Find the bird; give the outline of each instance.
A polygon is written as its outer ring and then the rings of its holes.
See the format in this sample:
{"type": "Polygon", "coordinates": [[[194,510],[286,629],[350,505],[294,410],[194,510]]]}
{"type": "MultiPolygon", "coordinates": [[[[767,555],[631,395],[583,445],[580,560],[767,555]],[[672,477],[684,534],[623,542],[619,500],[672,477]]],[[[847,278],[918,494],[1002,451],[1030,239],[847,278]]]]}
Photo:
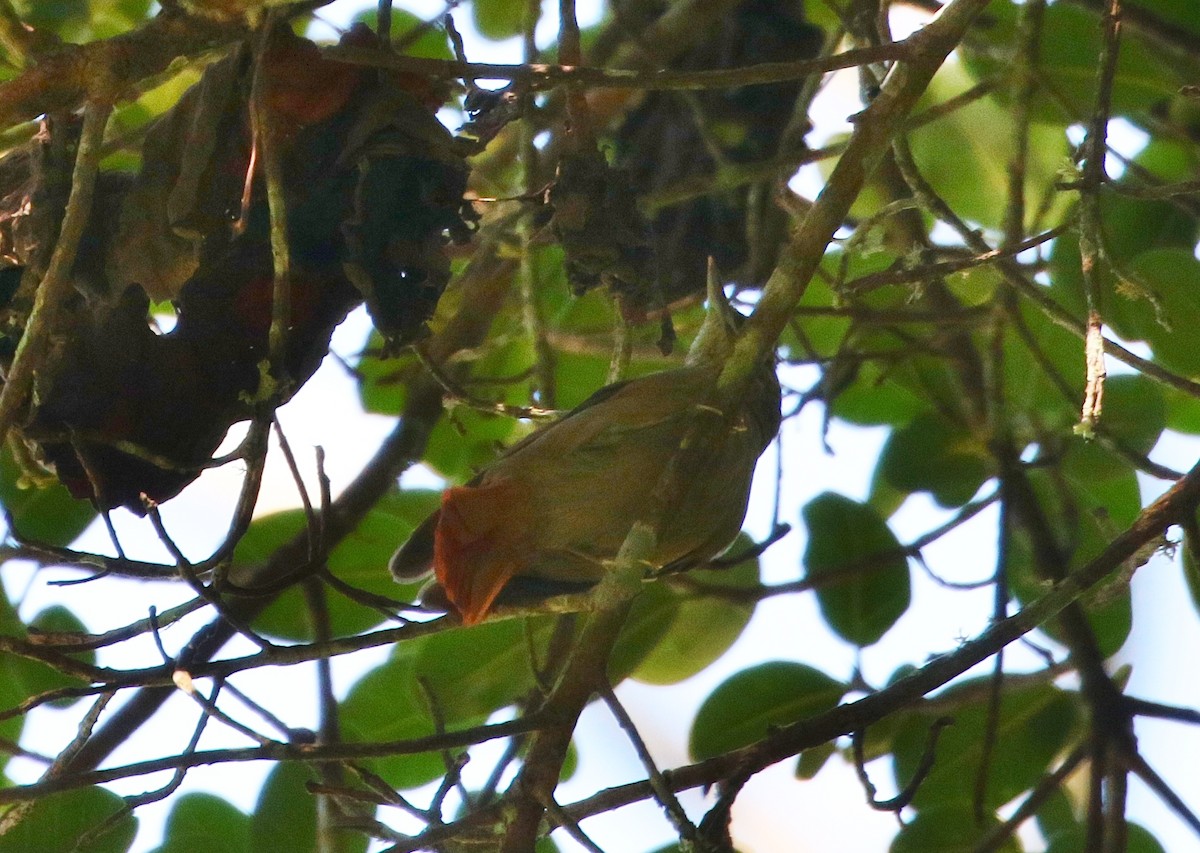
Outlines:
{"type": "MultiPolygon", "coordinates": [[[[408,584],[432,572],[437,583],[421,595],[423,602],[447,602],[467,627],[483,621],[497,604],[584,590],[599,581],[635,523],[641,519],[663,474],[696,422],[696,413],[711,405],[718,378],[744,317],[729,305],[710,264],[707,313],[683,366],[603,387],[566,415],[515,443],[466,484],[445,489],[438,507],[394,554],[388,567],[396,581],[408,584]]],[[[655,546],[648,558],[649,568],[678,570],[707,561],[725,551],[742,529],[756,460],[776,436],[780,425],[781,392],[772,355],[756,368],[708,451],[679,475],[685,479],[658,526],[655,546]]]]}

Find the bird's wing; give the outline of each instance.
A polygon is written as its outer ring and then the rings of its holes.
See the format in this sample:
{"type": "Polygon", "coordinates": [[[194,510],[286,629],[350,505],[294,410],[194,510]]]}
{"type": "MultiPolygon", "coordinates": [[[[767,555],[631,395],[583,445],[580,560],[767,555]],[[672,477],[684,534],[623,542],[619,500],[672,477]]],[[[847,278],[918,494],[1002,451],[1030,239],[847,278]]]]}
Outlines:
{"type": "Polygon", "coordinates": [[[428,575],[433,569],[435,531],[439,522],[440,510],[432,513],[411,533],[408,539],[393,555],[389,563],[389,570],[396,581],[402,583],[412,582],[428,575]]]}
{"type": "Polygon", "coordinates": [[[566,462],[574,455],[605,451],[643,430],[654,428],[682,417],[690,417],[696,403],[703,401],[715,378],[712,371],[690,367],[653,374],[602,388],[563,418],[541,429],[509,448],[489,469],[498,474],[510,469],[526,468],[534,457],[566,462]]]}

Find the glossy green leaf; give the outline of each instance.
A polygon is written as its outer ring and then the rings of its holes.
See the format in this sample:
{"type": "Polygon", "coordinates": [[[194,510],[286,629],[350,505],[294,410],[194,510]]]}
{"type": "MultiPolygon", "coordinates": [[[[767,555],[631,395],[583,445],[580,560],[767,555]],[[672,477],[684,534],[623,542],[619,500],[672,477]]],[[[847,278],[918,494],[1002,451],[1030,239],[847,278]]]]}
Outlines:
{"type": "Polygon", "coordinates": [[[1108,378],[1105,385],[1104,404],[1101,427],[1106,436],[1113,438],[1124,448],[1140,454],[1148,454],[1157,442],[1166,424],[1166,405],[1162,386],[1140,375],[1117,375],[1108,378]]]}
{"type": "MultiPolygon", "coordinates": [[[[889,853],[972,853],[981,839],[999,823],[998,819],[988,816],[980,823],[969,804],[945,804],[919,812],[914,820],[905,823],[889,848],[889,853]]],[[[994,849],[999,853],[1020,853],[1022,848],[1015,839],[1010,838],[994,849]]]]}
{"type": "MultiPolygon", "coordinates": [[[[836,416],[860,425],[904,425],[929,409],[932,401],[945,411],[954,411],[962,402],[961,389],[945,361],[905,351],[897,351],[898,362],[882,367],[872,362],[864,364],[843,380],[851,383],[838,388],[830,409],[836,416]]],[[[856,345],[871,350],[897,348],[896,337],[889,335],[878,334],[857,336],[856,345]]]]}
{"type": "Polygon", "coordinates": [[[475,27],[482,35],[493,40],[501,40],[520,34],[523,30],[525,11],[529,4],[521,0],[477,0],[471,5],[475,27]]]}
{"type": "Polygon", "coordinates": [[[628,677],[643,663],[664,638],[678,613],[681,603],[680,598],[672,594],[664,583],[653,583],[645,586],[633,601],[630,610],[609,658],[608,675],[611,683],[616,684],[628,677]]]}
{"type": "Polygon", "coordinates": [[[990,461],[985,447],[969,432],[939,415],[928,413],[919,416],[906,426],[894,430],[881,453],[878,476],[891,486],[905,492],[928,491],[941,506],[956,507],[968,503],[991,474],[990,461]]]}
{"type": "MultiPolygon", "coordinates": [[[[754,611],[754,598],[738,598],[739,593],[754,589],[759,583],[759,560],[751,559],[725,569],[691,571],[674,582],[670,578],[660,582],[679,603],[670,614],[666,630],[633,672],[634,679],[647,683],[664,685],[676,683],[697,674],[718,659],[741,635],[754,611]]],[[[729,550],[732,554],[742,553],[753,544],[743,533],[729,550]]]]}
{"type": "Polygon", "coordinates": [[[1191,343],[1187,334],[1179,334],[1180,330],[1195,328],[1200,321],[1200,264],[1189,249],[1159,249],[1143,253],[1131,261],[1128,272],[1155,297],[1159,310],[1147,305],[1141,306],[1142,317],[1136,336],[1150,344],[1156,361],[1171,369],[1189,376],[1200,374],[1200,353],[1191,343]]]}
{"type": "Polygon", "coordinates": [[[1077,823],[1070,798],[1063,787],[1059,787],[1049,794],[1039,807],[1036,816],[1036,824],[1043,837],[1048,839],[1052,838],[1057,834],[1073,828],[1077,823]]]}
{"type": "MultiPolygon", "coordinates": [[[[394,582],[386,567],[394,550],[437,505],[439,493],[422,490],[390,493],[378,502],[366,516],[334,550],[328,560],[328,568],[339,579],[357,589],[396,600],[413,600],[419,584],[400,585],[394,582]]],[[[306,530],[306,516],[302,510],[289,510],[256,519],[235,550],[235,580],[240,567],[262,564],[282,545],[306,530]]],[[[283,592],[254,622],[256,629],[273,636],[294,640],[310,640],[314,637],[309,608],[301,589],[294,587],[283,592]]],[[[327,596],[332,633],[339,636],[357,633],[379,625],[385,618],[380,612],[350,599],[328,587],[327,596]]]]}
{"type": "MultiPolygon", "coordinates": [[[[83,679],[67,675],[48,665],[32,660],[14,657],[4,662],[9,677],[19,683],[27,696],[62,687],[85,687],[89,683],[83,679]]],[[[36,614],[30,622],[30,628],[44,634],[62,633],[67,634],[80,634],[86,632],[86,628],[76,615],[62,605],[54,605],[36,614]]],[[[86,651],[70,656],[83,663],[94,664],[96,659],[95,651],[86,651]]],[[[64,699],[51,703],[53,707],[66,707],[78,700],[64,699]]]]}
{"type": "Polygon", "coordinates": [[[807,665],[792,662],[776,661],[754,666],[736,673],[716,688],[702,704],[693,723],[689,739],[689,752],[697,761],[713,757],[754,742],[767,735],[771,727],[795,722],[836,707],[847,689],[846,685],[807,665]]]}
{"type": "Polygon", "coordinates": [[[1181,547],[1182,553],[1180,564],[1184,579],[1194,607],[1200,614],[1200,542],[1195,541],[1193,537],[1185,533],[1181,547]]]}
{"type": "Polygon", "coordinates": [[[1166,402],[1161,387],[1140,375],[1119,375],[1108,378],[1105,386],[1103,414],[1095,430],[1107,440],[1103,442],[1077,438],[1067,439],[1068,452],[1062,462],[1062,469],[1069,479],[1081,489],[1093,494],[1093,503],[1111,513],[1114,500],[1120,505],[1120,517],[1124,523],[1130,523],[1140,506],[1140,498],[1128,490],[1128,481],[1136,470],[1129,454],[1146,456],[1157,442],[1167,422],[1166,402]],[[1123,480],[1126,484],[1123,489],[1115,482],[1123,480]]]}
{"type": "Polygon", "coordinates": [[[827,492],[812,500],[802,511],[809,537],[804,557],[806,576],[817,584],[816,596],[825,620],[843,639],[860,646],[868,646],[878,641],[908,607],[910,600],[910,581],[906,558],[897,539],[874,509],[837,494],[827,492]]]}
{"type": "MultiPolygon", "coordinates": [[[[1087,831],[1085,826],[1077,824],[1068,830],[1054,834],[1049,839],[1049,845],[1046,849],[1046,853],[1081,853],[1085,850],[1087,841],[1087,831]]],[[[1165,848],[1150,832],[1138,824],[1130,823],[1127,827],[1127,842],[1124,848],[1125,853],[1165,853],[1165,848]]]]}
{"type": "MultiPolygon", "coordinates": [[[[1003,224],[1008,188],[1012,138],[1010,112],[993,96],[986,96],[917,129],[910,134],[913,155],[924,176],[938,193],[960,216],[996,229],[1003,224]]],[[[1030,141],[1025,170],[1025,188],[1031,195],[1040,193],[1053,179],[1068,155],[1067,140],[1060,127],[1033,124],[1029,127],[1030,141]]],[[[942,67],[929,86],[923,103],[930,105],[943,102],[970,89],[977,82],[960,64],[948,63],[942,67]]],[[[1053,202],[1060,210],[1066,207],[1067,199],[1060,194],[1053,202]]]]}
{"type": "Polygon", "coordinates": [[[0,837],[0,853],[123,853],[131,847],[139,822],[133,815],[126,813],[124,801],[114,793],[95,787],[89,787],[51,795],[36,801],[28,815],[18,824],[0,837]]]}
{"type": "Polygon", "coordinates": [[[424,461],[440,475],[451,481],[462,482],[470,479],[483,467],[495,459],[504,444],[513,442],[522,436],[518,431],[518,422],[509,417],[480,412],[464,406],[457,406],[441,417],[431,433],[424,461]]]}
{"type": "MultiPolygon", "coordinates": [[[[45,663],[9,653],[0,653],[0,708],[11,709],[32,696],[51,690],[68,687],[85,687],[88,683],[82,679],[63,674],[60,670],[45,663]]],[[[32,628],[41,628],[44,632],[80,632],[83,628],[77,617],[62,606],[52,606],[36,615],[31,621],[32,628]]],[[[4,596],[0,595],[0,634],[23,638],[27,629],[17,613],[4,596]]],[[[18,716],[0,722],[0,735],[16,742],[23,728],[24,716],[18,716]]],[[[88,664],[95,661],[95,652],[86,652],[72,657],[88,664]]],[[[77,700],[65,698],[50,703],[51,707],[67,707],[77,700]]],[[[0,759],[0,766],[7,761],[8,756],[6,752],[0,759]]]]}
{"type": "Polygon", "coordinates": [[[251,853],[250,838],[251,818],[224,799],[207,793],[192,793],[181,796],[176,800],[168,818],[163,843],[153,853],[195,853],[200,850],[206,853],[251,853]]]}
{"type": "MultiPolygon", "coordinates": [[[[317,780],[312,767],[296,762],[285,762],[276,766],[266,780],[251,818],[250,837],[252,851],[286,851],[293,853],[364,853],[367,847],[367,837],[361,833],[352,831],[333,831],[329,846],[317,847],[317,832],[316,797],[305,788],[308,782],[317,780]]],[[[366,807],[366,816],[373,814],[373,807],[366,807]]]]}
{"type": "Polygon", "coordinates": [[[408,382],[421,375],[423,369],[415,356],[410,354],[392,358],[380,358],[379,353],[383,351],[384,343],[382,336],[373,330],[366,346],[365,354],[355,367],[359,380],[359,394],[364,410],[370,413],[397,416],[403,411],[407,396],[408,382]]]}
{"type": "MultiPolygon", "coordinates": [[[[1104,255],[1106,261],[1097,270],[1102,314],[1105,324],[1126,340],[1139,340],[1154,336],[1171,318],[1154,282],[1143,277],[1134,261],[1145,252],[1175,249],[1188,252],[1197,239],[1198,219],[1170,202],[1132,198],[1112,192],[1102,194],[1100,201],[1101,226],[1106,236],[1104,255]]],[[[1087,316],[1078,235],[1068,234],[1056,240],[1050,256],[1051,292],[1057,302],[1077,317],[1087,316]]]]}
{"type": "Polygon", "coordinates": [[[1163,393],[1165,409],[1165,427],[1173,431],[1195,435],[1200,433],[1200,399],[1191,396],[1172,388],[1164,388],[1163,393]]]}
{"type": "Polygon", "coordinates": [[[541,659],[555,622],[551,615],[490,622],[468,628],[442,631],[427,638],[419,646],[414,663],[414,676],[422,681],[438,703],[447,724],[475,722],[529,694],[535,688],[534,661],[530,660],[531,649],[541,659]]]}
{"type": "MultiPolygon", "coordinates": [[[[1072,439],[1062,463],[1066,480],[1035,470],[1029,475],[1038,499],[1039,511],[1046,515],[1062,559],[1067,558],[1069,569],[1078,568],[1100,553],[1110,540],[1131,524],[1140,510],[1140,492],[1135,475],[1130,470],[1117,477],[1095,477],[1095,466],[1076,461],[1076,457],[1090,458],[1089,446],[1080,439],[1072,439]]],[[[1128,589],[1112,585],[1102,588],[1098,600],[1085,599],[1085,610],[1104,656],[1113,655],[1124,643],[1132,626],[1132,608],[1128,589]]],[[[1014,595],[1024,604],[1045,594],[1048,580],[1041,575],[1048,569],[1034,564],[1030,540],[1023,528],[1018,527],[1009,548],[1009,579],[1014,595]]],[[[1061,638],[1058,620],[1049,620],[1040,627],[1052,637],[1061,638]]],[[[1054,572],[1063,571],[1062,565],[1049,569],[1054,572]]]]}
{"type": "MultiPolygon", "coordinates": [[[[1060,124],[1064,121],[1063,102],[1070,114],[1067,120],[1083,121],[1089,115],[1095,100],[1096,59],[1100,52],[1100,29],[1098,16],[1095,11],[1065,4],[1053,4],[1046,9],[1041,33],[1042,45],[1054,45],[1052,50],[1043,50],[1038,62],[1038,72],[1046,82],[1037,92],[1033,106],[1034,117],[1047,122],[1060,124]]],[[[1121,39],[1113,90],[1114,116],[1147,109],[1167,98],[1173,97],[1192,68],[1175,60],[1152,43],[1138,36],[1131,35],[1121,39]]],[[[1009,56],[1015,40],[1019,6],[1010,2],[997,2],[988,6],[989,26],[980,33],[980,40],[969,40],[963,45],[966,65],[982,78],[1010,71],[1012,63],[1000,58],[1009,56]]]]}
{"type": "MultiPolygon", "coordinates": [[[[408,11],[394,6],[391,15],[391,33],[393,44],[403,47],[402,54],[410,56],[439,59],[454,59],[446,35],[443,29],[419,18],[408,11]]],[[[377,28],[378,14],[376,8],[361,11],[355,18],[355,23],[363,23],[373,29],[377,28]]]]}
{"type": "MultiPolygon", "coordinates": [[[[346,740],[353,742],[373,743],[405,740],[432,735],[436,731],[427,698],[422,693],[414,675],[414,664],[418,649],[425,640],[418,639],[402,642],[389,661],[373,670],[357,682],[340,707],[340,720],[346,740]]],[[[390,784],[400,790],[415,788],[441,776],[445,771],[444,761],[439,753],[413,753],[381,756],[370,763],[372,768],[390,784]]]]}
{"type": "MultiPolygon", "coordinates": [[[[989,770],[985,802],[989,808],[997,808],[1034,785],[1073,736],[1079,715],[1077,696],[1049,686],[1041,685],[1004,691],[989,770]]],[[[945,691],[939,698],[939,704],[952,706],[961,696],[962,702],[947,714],[954,722],[940,733],[933,767],[922,783],[913,800],[914,807],[923,810],[956,803],[971,809],[975,792],[974,785],[987,747],[988,691],[986,679],[974,679],[945,691]]],[[[894,739],[894,770],[898,789],[909,783],[925,753],[934,716],[914,713],[904,723],[894,739]]]]}
{"type": "Polygon", "coordinates": [[[807,781],[814,778],[836,752],[836,748],[833,743],[827,743],[804,750],[798,759],[795,774],[797,779],[807,781]]]}
{"type": "Polygon", "coordinates": [[[830,390],[836,394],[830,403],[831,412],[839,418],[852,424],[865,426],[901,424],[908,422],[926,408],[927,404],[921,395],[893,380],[893,373],[886,373],[878,364],[868,363],[854,368],[853,373],[840,378],[841,382],[830,390]]]}
{"type": "Polygon", "coordinates": [[[10,448],[6,446],[0,452],[0,505],[11,516],[14,528],[23,537],[36,542],[60,546],[69,544],[87,527],[96,516],[95,510],[89,502],[74,499],[62,485],[37,486],[28,482],[12,456],[10,448]]]}

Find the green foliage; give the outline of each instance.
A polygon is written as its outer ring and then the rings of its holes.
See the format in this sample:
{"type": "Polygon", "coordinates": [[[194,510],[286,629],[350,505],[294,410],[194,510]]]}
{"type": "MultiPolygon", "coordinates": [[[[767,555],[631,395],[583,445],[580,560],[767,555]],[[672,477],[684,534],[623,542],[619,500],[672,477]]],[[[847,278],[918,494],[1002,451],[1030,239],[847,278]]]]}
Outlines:
{"type": "Polygon", "coordinates": [[[689,739],[689,752],[700,761],[749,744],[763,737],[774,727],[802,720],[836,706],[848,687],[812,667],[797,663],[777,661],[762,664],[746,669],[729,678],[706,699],[697,713],[689,739]]]}
{"type": "MultiPolygon", "coordinates": [[[[981,823],[976,817],[969,805],[958,803],[944,805],[919,812],[914,820],[905,824],[889,848],[889,853],[969,853],[976,849],[979,838],[995,827],[1000,821],[989,817],[981,823]]],[[[1009,838],[996,849],[1002,853],[1020,853],[1021,847],[1015,839],[1009,838]]]]}
{"type": "MultiPolygon", "coordinates": [[[[422,695],[415,679],[414,652],[410,647],[421,644],[419,640],[400,645],[391,659],[359,680],[340,707],[343,730],[347,740],[373,743],[395,741],[431,735],[434,731],[432,714],[426,697],[422,695]]],[[[446,768],[439,754],[423,753],[391,755],[373,761],[371,767],[390,784],[401,790],[415,788],[440,776],[446,768]]]]}
{"type": "Polygon", "coordinates": [[[88,787],[48,796],[34,802],[30,811],[19,824],[0,836],[0,853],[75,853],[125,853],[132,845],[138,822],[127,810],[121,798],[99,787],[88,787]]]}
{"type": "Polygon", "coordinates": [[[76,538],[96,516],[94,509],[86,502],[74,500],[66,489],[59,484],[47,485],[35,485],[13,458],[10,449],[6,446],[0,453],[0,503],[9,515],[12,528],[22,537],[37,542],[53,545],[66,545],[76,538]]]}
{"type": "Polygon", "coordinates": [[[251,819],[225,800],[210,794],[195,793],[182,796],[175,803],[168,818],[163,843],[153,853],[191,853],[201,850],[211,853],[251,853],[252,849],[250,841],[251,819]]]}
{"type": "Polygon", "coordinates": [[[334,830],[327,845],[318,846],[316,801],[305,785],[320,778],[315,770],[297,762],[281,763],[272,772],[264,785],[250,822],[250,849],[254,851],[285,850],[306,853],[329,850],[339,853],[364,853],[367,847],[367,840],[361,833],[334,830]]]}
{"type": "MultiPolygon", "coordinates": [[[[350,534],[329,555],[327,566],[330,572],[343,582],[360,591],[395,599],[410,600],[415,596],[417,586],[399,587],[379,567],[385,565],[397,543],[404,540],[437,504],[437,493],[417,491],[389,494],[377,504],[350,534]]],[[[237,547],[234,558],[235,566],[259,565],[284,544],[307,530],[307,519],[303,510],[289,510],[256,520],[237,547]]],[[[256,628],[270,635],[292,640],[312,640],[314,632],[301,588],[293,587],[279,596],[255,621],[256,628]]],[[[331,589],[328,593],[330,628],[335,635],[347,635],[371,629],[385,621],[382,613],[331,589]]]]}
{"type": "MultiPolygon", "coordinates": [[[[651,684],[668,685],[682,681],[702,671],[720,657],[741,635],[754,611],[752,599],[738,599],[738,592],[751,592],[758,587],[759,561],[755,558],[727,568],[691,571],[680,584],[659,583],[649,589],[636,603],[629,624],[635,624],[638,611],[652,595],[669,598],[671,606],[661,613],[664,629],[631,674],[636,680],[651,684]]],[[[743,533],[731,548],[730,554],[736,554],[750,546],[750,540],[743,533]]],[[[619,642],[617,652],[623,648],[619,642]]]]}
{"type": "MultiPolygon", "coordinates": [[[[1049,845],[1046,849],[1046,853],[1073,853],[1084,850],[1087,843],[1087,831],[1085,826],[1075,825],[1069,829],[1049,836],[1049,845]]],[[[1129,853],[1165,853],[1165,848],[1144,827],[1131,823],[1127,828],[1128,834],[1127,843],[1124,849],[1129,853]]]]}
{"type": "Polygon", "coordinates": [[[522,32],[528,4],[519,0],[476,0],[471,5],[473,22],[480,33],[490,39],[499,40],[515,36],[522,32]]]}
{"type": "Polygon", "coordinates": [[[841,637],[859,646],[869,646],[878,641],[908,607],[910,594],[907,560],[900,544],[883,519],[870,507],[833,493],[825,493],[809,503],[802,513],[809,532],[809,540],[804,559],[808,577],[817,583],[817,594],[822,613],[829,624],[841,637]]]}
{"type": "MultiPolygon", "coordinates": [[[[984,762],[1002,754],[1004,760],[993,760],[988,772],[984,803],[989,812],[1008,802],[1038,781],[1048,762],[1061,752],[1071,738],[1078,711],[1072,695],[1048,686],[1005,690],[994,731],[995,745],[988,747],[989,713],[986,679],[963,682],[942,694],[940,702],[952,707],[948,715],[953,723],[940,733],[934,767],[921,783],[912,804],[921,811],[956,803],[969,811],[974,807],[975,785],[984,762]]],[[[898,788],[907,784],[913,777],[928,747],[930,733],[938,714],[916,713],[909,715],[896,732],[893,745],[894,769],[898,788]]]]}
{"type": "Polygon", "coordinates": [[[991,473],[987,451],[969,432],[934,413],[925,413],[893,432],[880,457],[878,476],[889,485],[903,492],[928,491],[940,505],[947,507],[961,506],[972,498],[991,473]]]}

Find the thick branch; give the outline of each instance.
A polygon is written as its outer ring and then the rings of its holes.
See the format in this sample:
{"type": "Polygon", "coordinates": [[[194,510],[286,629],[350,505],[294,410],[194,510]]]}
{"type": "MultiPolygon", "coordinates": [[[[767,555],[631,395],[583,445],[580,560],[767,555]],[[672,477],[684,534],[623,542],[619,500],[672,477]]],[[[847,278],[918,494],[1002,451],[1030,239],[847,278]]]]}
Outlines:
{"type": "Polygon", "coordinates": [[[943,8],[930,24],[903,42],[909,58],[893,66],[873,103],[856,118],[856,129],[823,190],[786,245],[722,379],[722,387],[737,386],[768,356],[790,319],[824,253],[869,176],[873,173],[933,76],[963,36],[972,21],[987,4],[985,0],[956,0],[943,8]]]}
{"type": "Polygon", "coordinates": [[[47,113],[74,109],[89,96],[113,99],[131,94],[138,82],[166,70],[177,57],[192,57],[247,35],[244,27],[177,15],[161,15],[138,29],[106,40],[80,45],[68,45],[43,56],[19,76],[0,85],[0,129],[47,113]]]}

